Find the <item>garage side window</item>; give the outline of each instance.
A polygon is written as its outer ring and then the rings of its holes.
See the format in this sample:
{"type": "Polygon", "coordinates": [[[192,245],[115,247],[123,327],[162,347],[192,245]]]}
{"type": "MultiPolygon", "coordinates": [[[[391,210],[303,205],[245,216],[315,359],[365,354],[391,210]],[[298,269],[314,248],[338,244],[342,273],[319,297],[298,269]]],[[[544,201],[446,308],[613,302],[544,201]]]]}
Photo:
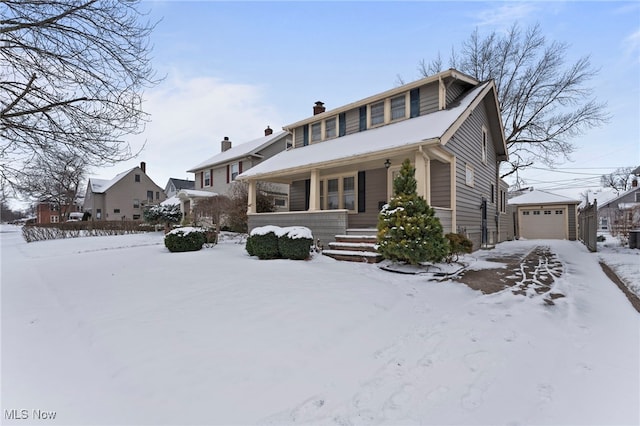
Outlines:
{"type": "Polygon", "coordinates": [[[523,211],[522,214],[524,215],[528,215],[531,213],[528,211],[523,211]]]}

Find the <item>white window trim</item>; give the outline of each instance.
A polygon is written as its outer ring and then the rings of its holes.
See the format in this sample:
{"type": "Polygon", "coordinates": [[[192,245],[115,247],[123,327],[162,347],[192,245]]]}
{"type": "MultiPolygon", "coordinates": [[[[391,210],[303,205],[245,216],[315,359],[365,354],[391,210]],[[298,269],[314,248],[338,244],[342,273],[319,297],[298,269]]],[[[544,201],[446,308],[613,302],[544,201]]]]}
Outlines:
{"type": "Polygon", "coordinates": [[[473,165],[469,164],[465,164],[465,183],[467,186],[474,187],[475,185],[475,173],[473,165]]]}
{"type": "Polygon", "coordinates": [[[320,180],[321,183],[324,187],[324,192],[323,197],[321,200],[321,210],[327,210],[328,188],[328,181],[334,179],[338,179],[338,201],[339,209],[344,209],[344,178],[352,177],[354,180],[354,206],[353,210],[347,209],[348,213],[357,213],[358,209],[358,178],[357,180],[358,172],[356,171],[345,172],[345,173],[322,176],[320,180]]]}

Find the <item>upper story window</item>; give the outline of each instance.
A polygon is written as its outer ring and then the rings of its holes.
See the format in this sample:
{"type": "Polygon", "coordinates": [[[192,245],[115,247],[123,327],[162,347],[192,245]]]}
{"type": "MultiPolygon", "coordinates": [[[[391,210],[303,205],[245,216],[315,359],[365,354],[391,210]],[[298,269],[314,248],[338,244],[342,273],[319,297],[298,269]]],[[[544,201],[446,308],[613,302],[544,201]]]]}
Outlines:
{"type": "Polygon", "coordinates": [[[207,186],[211,186],[211,175],[210,171],[205,171],[204,174],[204,186],[209,187],[207,186]]]}
{"type": "Polygon", "coordinates": [[[378,125],[384,123],[384,101],[381,101],[370,105],[370,122],[371,126],[378,125]]]}
{"type": "Polygon", "coordinates": [[[406,114],[406,97],[404,94],[391,99],[391,121],[400,119],[405,118],[406,114]]]}
{"type": "Polygon", "coordinates": [[[465,168],[465,181],[466,185],[470,186],[474,186],[474,170],[472,165],[467,164],[465,168]]]}
{"type": "Polygon", "coordinates": [[[482,132],[482,139],[481,154],[482,162],[485,163],[487,162],[488,148],[488,142],[487,131],[485,127],[483,125],[482,132]]]}
{"type": "Polygon", "coordinates": [[[336,129],[337,121],[335,117],[328,119],[325,122],[325,139],[333,138],[336,137],[336,129]]]}
{"type": "Polygon", "coordinates": [[[318,122],[311,125],[311,142],[316,142],[321,140],[321,124],[322,123],[318,122]]]}
{"type": "Polygon", "coordinates": [[[140,182],[140,174],[135,174],[135,178],[134,176],[135,182],[140,182]]]}
{"type": "Polygon", "coordinates": [[[149,202],[153,202],[153,191],[147,191],[147,201],[149,202]]]}
{"type": "Polygon", "coordinates": [[[239,173],[239,164],[237,163],[233,163],[231,166],[231,180],[235,180],[237,176],[239,173]]]}

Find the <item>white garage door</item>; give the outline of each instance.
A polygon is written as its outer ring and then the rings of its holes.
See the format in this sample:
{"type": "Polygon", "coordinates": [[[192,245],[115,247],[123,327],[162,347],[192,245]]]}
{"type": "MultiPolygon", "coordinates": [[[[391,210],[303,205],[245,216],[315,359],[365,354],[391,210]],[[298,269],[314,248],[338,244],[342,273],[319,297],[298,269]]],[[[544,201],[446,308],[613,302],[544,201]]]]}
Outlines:
{"type": "Polygon", "coordinates": [[[567,209],[555,207],[546,209],[532,208],[521,208],[519,219],[520,237],[530,239],[567,239],[567,209]]]}

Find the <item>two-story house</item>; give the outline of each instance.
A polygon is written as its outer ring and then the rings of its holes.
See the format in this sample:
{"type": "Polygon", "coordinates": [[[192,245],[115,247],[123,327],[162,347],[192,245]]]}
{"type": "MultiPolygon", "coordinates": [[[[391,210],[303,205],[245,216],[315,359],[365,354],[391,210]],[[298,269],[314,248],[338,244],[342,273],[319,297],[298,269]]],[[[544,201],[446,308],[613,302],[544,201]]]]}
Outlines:
{"type": "Polygon", "coordinates": [[[77,214],[82,211],[82,207],[78,204],[68,205],[61,205],[55,202],[40,202],[36,204],[36,223],[41,224],[47,224],[63,222],[72,218],[71,213],[77,214]]]}
{"type": "Polygon", "coordinates": [[[301,225],[308,226],[323,245],[336,237],[360,228],[374,234],[380,209],[393,195],[392,184],[403,160],[409,159],[415,168],[419,194],[434,208],[446,232],[462,232],[473,241],[475,249],[506,240],[506,200],[507,184],[499,178],[499,164],[507,159],[507,151],[494,81],[482,82],[453,69],[442,72],[328,111],[320,101],[315,104],[313,115],[283,128],[293,135],[293,149],[281,153],[242,173],[238,179],[249,182],[249,228],[271,224],[280,226],[301,225]],[[281,182],[290,184],[289,213],[259,214],[254,210],[257,181],[281,182]]]}
{"type": "MultiPolygon", "coordinates": [[[[238,175],[285,150],[292,145],[292,139],[290,133],[283,131],[275,132],[268,126],[264,131],[264,136],[260,138],[233,146],[232,141],[226,136],[221,142],[221,152],[191,168],[188,172],[195,174],[195,192],[185,193],[185,196],[192,194],[189,205],[193,206],[193,202],[197,200],[199,191],[205,191],[223,195],[228,195],[238,175]]],[[[266,192],[274,198],[275,205],[278,211],[287,210],[288,206],[289,186],[285,184],[275,182],[264,186],[260,189],[266,192]]]]}
{"type": "Polygon", "coordinates": [[[146,173],[146,162],[141,162],[139,166],[119,174],[110,180],[90,178],[87,187],[84,203],[84,211],[91,213],[91,220],[142,220],[145,206],[158,204],[166,199],[165,193],[146,173]]]}
{"type": "Polygon", "coordinates": [[[597,210],[599,226],[599,231],[607,231],[614,235],[625,234],[632,229],[640,228],[640,187],[638,184],[638,179],[634,177],[631,188],[617,196],[602,203],[598,200],[597,210]]]}

